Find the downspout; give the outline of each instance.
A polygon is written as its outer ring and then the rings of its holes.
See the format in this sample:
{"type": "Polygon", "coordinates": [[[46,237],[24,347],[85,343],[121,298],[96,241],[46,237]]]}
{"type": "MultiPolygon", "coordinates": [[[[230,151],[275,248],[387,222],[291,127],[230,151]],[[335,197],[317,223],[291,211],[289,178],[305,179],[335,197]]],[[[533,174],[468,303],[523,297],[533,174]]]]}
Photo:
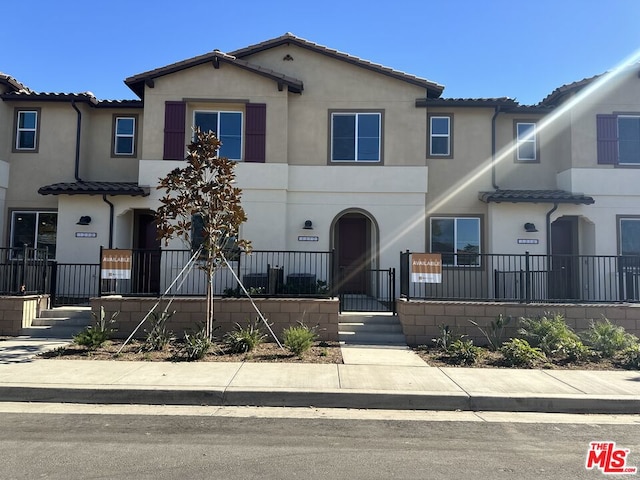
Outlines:
{"type": "Polygon", "coordinates": [[[547,254],[549,257],[552,253],[551,246],[552,235],[551,234],[551,215],[556,211],[558,207],[558,203],[554,203],[554,205],[552,209],[547,212],[546,217],[546,221],[547,249],[547,254]]]}
{"type": "Polygon", "coordinates": [[[109,249],[113,249],[113,237],[114,215],[114,205],[107,198],[106,194],[102,194],[104,195],[102,197],[104,202],[108,204],[110,208],[109,223],[109,249]]]}
{"type": "Polygon", "coordinates": [[[492,147],[491,167],[491,171],[492,187],[496,190],[500,189],[496,182],[496,121],[497,117],[501,110],[500,106],[498,104],[495,108],[495,112],[492,118],[492,147]]]}
{"type": "Polygon", "coordinates": [[[77,113],[77,124],[76,141],[75,160],[75,164],[74,177],[77,182],[83,182],[79,175],[80,153],[81,127],[82,115],[80,111],[76,105],[75,100],[71,100],[71,105],[77,113]]]}

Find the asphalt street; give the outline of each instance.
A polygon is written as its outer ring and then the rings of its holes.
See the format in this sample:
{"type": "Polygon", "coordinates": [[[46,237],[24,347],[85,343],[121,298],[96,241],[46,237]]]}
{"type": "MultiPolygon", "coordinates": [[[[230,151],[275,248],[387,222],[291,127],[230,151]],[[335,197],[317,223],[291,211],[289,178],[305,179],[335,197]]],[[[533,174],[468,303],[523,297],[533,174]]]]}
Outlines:
{"type": "Polygon", "coordinates": [[[4,479],[184,479],[326,479],[440,479],[463,478],[508,479],[572,479],[605,478],[599,470],[586,471],[585,461],[590,442],[610,440],[629,450],[628,465],[640,465],[640,441],[637,416],[540,416],[492,413],[486,420],[479,414],[449,412],[445,415],[434,412],[377,412],[341,410],[289,409],[193,409],[144,411],[124,406],[114,409],[84,406],[76,410],[51,406],[47,414],[47,405],[13,409],[7,404],[0,407],[0,449],[3,458],[0,477],[4,479]]]}

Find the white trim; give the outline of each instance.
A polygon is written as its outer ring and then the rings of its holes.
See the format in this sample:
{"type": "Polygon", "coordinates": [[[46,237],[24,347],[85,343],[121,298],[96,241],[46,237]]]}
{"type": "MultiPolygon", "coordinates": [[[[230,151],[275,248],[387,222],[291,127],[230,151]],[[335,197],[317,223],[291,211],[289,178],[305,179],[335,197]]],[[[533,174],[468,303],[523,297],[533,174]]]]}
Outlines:
{"type": "Polygon", "coordinates": [[[17,110],[16,126],[15,149],[20,150],[35,151],[37,148],[37,142],[38,120],[38,110],[26,110],[17,110]],[[20,119],[21,115],[26,113],[33,113],[35,116],[35,126],[32,128],[20,127],[20,119]],[[19,145],[20,141],[20,134],[23,132],[34,132],[33,147],[22,147],[19,145]]]}
{"type": "Polygon", "coordinates": [[[516,122],[516,142],[517,160],[525,162],[534,162],[538,160],[537,155],[537,124],[534,122],[516,122]],[[522,157],[520,153],[520,147],[525,144],[533,144],[533,158],[526,157],[522,157]],[[522,125],[532,125],[532,131],[522,138],[520,137],[519,126],[522,125]]]}
{"type": "Polygon", "coordinates": [[[136,121],[135,117],[131,116],[115,116],[114,135],[114,155],[131,156],[135,154],[135,144],[136,140],[135,136],[136,132],[136,121]],[[118,126],[119,120],[131,120],[133,123],[133,130],[131,134],[118,134],[118,126]],[[131,148],[131,152],[118,152],[118,138],[132,138],[131,148]]]}

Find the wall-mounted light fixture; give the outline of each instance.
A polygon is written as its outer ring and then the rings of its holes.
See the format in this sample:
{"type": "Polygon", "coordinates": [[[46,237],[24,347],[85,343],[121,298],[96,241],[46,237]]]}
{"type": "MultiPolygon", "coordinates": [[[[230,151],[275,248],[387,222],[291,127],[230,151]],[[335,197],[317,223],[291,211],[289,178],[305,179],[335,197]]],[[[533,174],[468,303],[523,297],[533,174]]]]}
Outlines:
{"type": "Polygon", "coordinates": [[[524,224],[524,230],[529,233],[538,232],[538,231],[534,223],[531,223],[529,222],[524,224]]]}
{"type": "Polygon", "coordinates": [[[311,220],[306,220],[304,223],[303,229],[308,230],[313,230],[313,225],[311,220]]]}
{"type": "Polygon", "coordinates": [[[90,224],[92,220],[90,216],[81,216],[77,223],[75,224],[85,226],[90,224]]]}

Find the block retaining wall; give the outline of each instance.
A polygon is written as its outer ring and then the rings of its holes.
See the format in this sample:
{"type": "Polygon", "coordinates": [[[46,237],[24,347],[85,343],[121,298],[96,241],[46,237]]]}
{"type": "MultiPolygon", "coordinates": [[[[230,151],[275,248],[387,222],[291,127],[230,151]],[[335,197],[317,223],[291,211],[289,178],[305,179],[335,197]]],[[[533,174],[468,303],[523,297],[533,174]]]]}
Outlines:
{"type": "Polygon", "coordinates": [[[14,336],[21,335],[21,329],[31,327],[33,319],[38,317],[41,310],[48,308],[49,302],[49,295],[27,295],[25,296],[0,296],[0,335],[14,336]]]}
{"type": "MultiPolygon", "coordinates": [[[[279,339],[283,331],[287,327],[302,321],[309,326],[318,326],[319,340],[338,341],[338,321],[339,303],[337,299],[288,299],[253,299],[279,339]]],[[[108,319],[115,310],[120,312],[116,320],[117,331],[113,336],[117,338],[127,338],[133,330],[156,302],[157,298],[139,298],[112,296],[91,299],[91,310],[97,314],[103,305],[108,319]]],[[[215,333],[216,337],[221,338],[225,333],[234,329],[236,322],[244,327],[258,316],[248,299],[223,298],[214,300],[215,326],[219,326],[215,333]]],[[[206,302],[204,297],[191,297],[187,298],[175,298],[168,309],[176,312],[165,325],[178,336],[182,336],[185,331],[193,331],[205,321],[206,302]]],[[[147,321],[136,334],[137,339],[144,337],[144,329],[150,329],[150,322],[147,321]]],[[[166,302],[162,302],[155,310],[159,312],[164,310],[166,302]]],[[[264,327],[263,332],[268,333],[264,327]]]]}
{"type": "Polygon", "coordinates": [[[598,321],[605,317],[615,324],[624,327],[626,331],[640,337],[640,304],[532,304],[423,301],[398,299],[397,304],[398,317],[401,323],[408,344],[412,346],[433,344],[432,340],[440,335],[440,325],[448,325],[457,333],[466,335],[477,345],[486,345],[486,340],[476,326],[472,325],[468,320],[473,320],[484,328],[501,315],[514,317],[505,332],[505,339],[517,336],[518,317],[536,317],[549,312],[562,314],[569,326],[577,333],[587,329],[591,319],[598,321]]]}

